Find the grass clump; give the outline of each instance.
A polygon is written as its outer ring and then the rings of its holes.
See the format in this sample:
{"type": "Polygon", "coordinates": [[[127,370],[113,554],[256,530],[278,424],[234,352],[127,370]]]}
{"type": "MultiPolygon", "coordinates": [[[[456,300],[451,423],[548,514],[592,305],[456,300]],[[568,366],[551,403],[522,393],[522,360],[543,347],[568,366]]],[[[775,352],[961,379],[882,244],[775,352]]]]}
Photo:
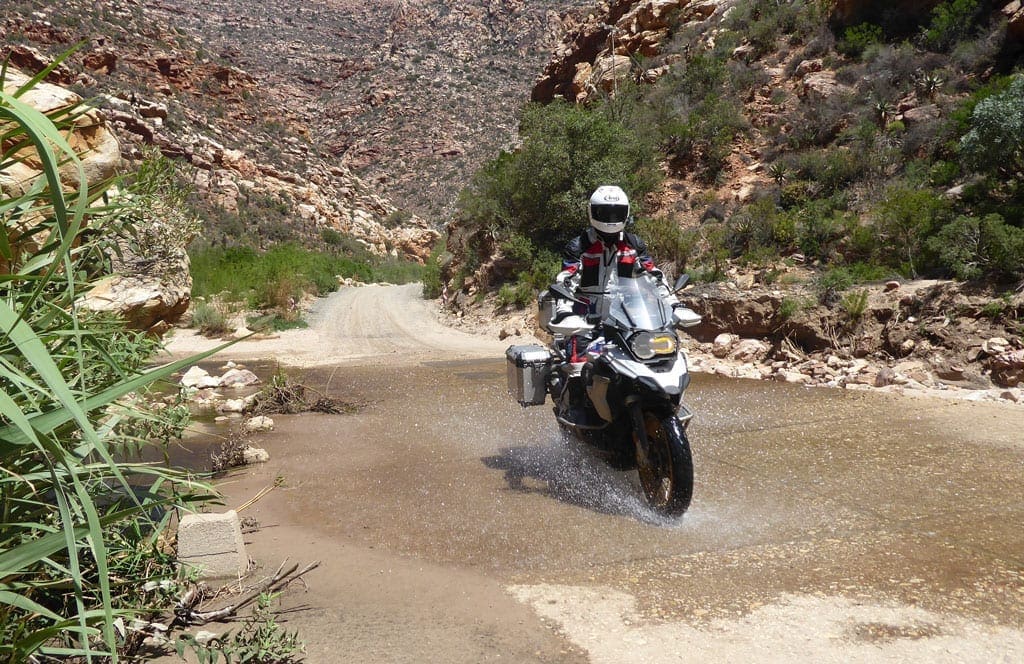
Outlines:
{"type": "Polygon", "coordinates": [[[193,327],[197,328],[203,335],[214,336],[224,334],[230,331],[228,318],[220,305],[203,302],[198,302],[193,309],[193,327]]]}

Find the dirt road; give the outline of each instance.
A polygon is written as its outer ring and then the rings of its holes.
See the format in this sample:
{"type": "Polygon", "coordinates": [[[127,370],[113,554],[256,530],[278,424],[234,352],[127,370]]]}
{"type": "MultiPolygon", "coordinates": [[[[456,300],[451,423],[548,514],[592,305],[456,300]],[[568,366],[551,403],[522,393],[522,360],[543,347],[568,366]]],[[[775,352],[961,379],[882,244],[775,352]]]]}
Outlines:
{"type": "MultiPolygon", "coordinates": [[[[312,662],[554,662],[827,661],[1014,662],[1024,660],[1024,456],[1019,409],[992,404],[938,401],[695,376],[687,399],[698,413],[692,432],[697,481],[693,508],[679,521],[667,522],[650,513],[637,497],[634,474],[615,472],[560,442],[548,408],[521,409],[506,398],[502,352],[506,342],[466,341],[457,333],[437,329],[436,319],[383,313],[361,324],[352,319],[374,302],[407,304],[407,293],[361,289],[366,294],[329,304],[313,325],[321,346],[281,349],[299,358],[332,357],[325,367],[307,361],[302,379],[339,397],[367,404],[351,416],[279,416],[276,430],[256,440],[272,454],[270,463],[237,472],[222,484],[232,507],[281,476],[287,483],[247,511],[262,527],[248,537],[249,553],[271,570],[284,558],[324,561],[303,589],[293,589],[282,600],[289,627],[301,629],[312,662]],[[379,354],[361,359],[340,356],[349,340],[359,338],[379,354]],[[317,330],[345,331],[338,339],[317,330]],[[420,328],[427,347],[415,347],[420,328]]],[[[291,344],[286,335],[268,344],[291,344]]]]}
{"type": "MultiPolygon", "coordinates": [[[[303,367],[384,361],[403,364],[433,359],[440,360],[501,355],[509,344],[492,337],[472,335],[442,325],[435,303],[426,301],[421,297],[422,287],[418,284],[391,286],[371,284],[361,287],[345,288],[317,301],[305,317],[310,327],[241,341],[222,354],[237,359],[274,359],[291,366],[303,367]]],[[[169,352],[175,357],[215,347],[218,341],[205,338],[190,330],[176,330],[168,345],[169,352]]]]}

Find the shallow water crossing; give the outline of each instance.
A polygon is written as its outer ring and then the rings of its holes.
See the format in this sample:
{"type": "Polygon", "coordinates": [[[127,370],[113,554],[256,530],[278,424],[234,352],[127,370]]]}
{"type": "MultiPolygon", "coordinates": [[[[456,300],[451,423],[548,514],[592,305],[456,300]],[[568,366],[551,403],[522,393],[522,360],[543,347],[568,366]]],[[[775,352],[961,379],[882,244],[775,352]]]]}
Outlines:
{"type": "Polygon", "coordinates": [[[228,478],[229,497],[239,503],[280,474],[287,484],[251,510],[264,527],[253,536],[252,552],[269,565],[285,555],[326,560],[307,593],[287,600],[305,608],[293,616],[310,643],[309,661],[503,661],[762,661],[802,659],[856,661],[1018,661],[1024,658],[1024,452],[1020,410],[993,404],[937,401],[721,379],[697,374],[686,397],[697,416],[690,430],[697,477],[693,506],[681,520],[662,520],[645,506],[634,473],[617,472],[560,439],[549,406],[523,409],[507,398],[500,359],[306,370],[302,380],[337,397],[368,404],[355,416],[276,416],[277,430],[258,439],[273,461],[228,478]]]}

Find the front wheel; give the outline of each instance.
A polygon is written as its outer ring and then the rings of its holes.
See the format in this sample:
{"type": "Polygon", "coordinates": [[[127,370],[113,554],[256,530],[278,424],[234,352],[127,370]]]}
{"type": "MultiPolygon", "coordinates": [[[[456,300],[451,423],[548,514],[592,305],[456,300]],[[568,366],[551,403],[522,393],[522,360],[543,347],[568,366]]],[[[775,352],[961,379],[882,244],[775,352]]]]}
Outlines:
{"type": "Polygon", "coordinates": [[[693,467],[690,445],[679,421],[675,416],[660,418],[648,412],[642,415],[649,448],[649,459],[645,460],[640,450],[640,441],[635,431],[633,436],[636,447],[640,482],[648,502],[656,511],[669,516],[681,516],[690,505],[693,488],[693,467]]]}

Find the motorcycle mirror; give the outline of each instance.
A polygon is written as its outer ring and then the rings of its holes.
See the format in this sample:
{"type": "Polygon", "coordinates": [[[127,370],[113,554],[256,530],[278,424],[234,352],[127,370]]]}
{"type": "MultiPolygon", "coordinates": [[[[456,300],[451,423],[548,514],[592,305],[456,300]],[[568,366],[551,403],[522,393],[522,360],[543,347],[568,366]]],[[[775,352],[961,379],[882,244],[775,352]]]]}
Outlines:
{"type": "Polygon", "coordinates": [[[675,283],[673,290],[675,292],[682,290],[689,280],[689,274],[685,273],[679,276],[675,283]]]}

